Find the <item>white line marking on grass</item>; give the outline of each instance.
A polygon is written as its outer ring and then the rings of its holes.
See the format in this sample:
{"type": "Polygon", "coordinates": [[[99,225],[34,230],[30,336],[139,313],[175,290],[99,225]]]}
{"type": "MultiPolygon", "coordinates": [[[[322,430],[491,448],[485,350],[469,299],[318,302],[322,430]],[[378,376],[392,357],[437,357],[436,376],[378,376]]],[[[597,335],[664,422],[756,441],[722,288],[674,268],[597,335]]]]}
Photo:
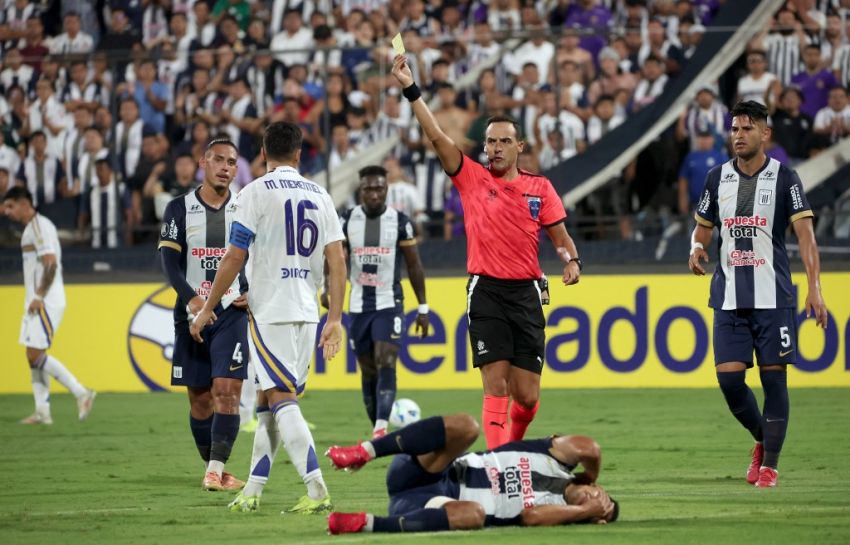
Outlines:
{"type": "Polygon", "coordinates": [[[113,508],[91,509],[60,511],[23,511],[0,513],[0,517],[10,518],[33,517],[56,516],[71,516],[93,514],[103,514],[142,511],[152,511],[151,507],[127,507],[125,508],[113,508]]]}

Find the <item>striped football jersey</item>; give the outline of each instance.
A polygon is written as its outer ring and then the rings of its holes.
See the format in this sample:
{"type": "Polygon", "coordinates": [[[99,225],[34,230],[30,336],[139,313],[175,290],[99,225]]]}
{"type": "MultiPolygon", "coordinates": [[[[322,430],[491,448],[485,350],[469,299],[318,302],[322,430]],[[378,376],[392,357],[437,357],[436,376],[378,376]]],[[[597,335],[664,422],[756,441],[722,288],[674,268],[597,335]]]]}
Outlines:
{"type": "Polygon", "coordinates": [[[774,159],[768,159],[760,170],[750,178],[738,170],[733,159],[711,170],[707,176],[702,196],[698,204],[695,218],[702,226],[719,229],[718,262],[711,284],[709,307],[723,310],[793,308],[795,303],[788,256],[785,246],[785,231],[795,220],[813,216],[798,174],[774,159]]]}

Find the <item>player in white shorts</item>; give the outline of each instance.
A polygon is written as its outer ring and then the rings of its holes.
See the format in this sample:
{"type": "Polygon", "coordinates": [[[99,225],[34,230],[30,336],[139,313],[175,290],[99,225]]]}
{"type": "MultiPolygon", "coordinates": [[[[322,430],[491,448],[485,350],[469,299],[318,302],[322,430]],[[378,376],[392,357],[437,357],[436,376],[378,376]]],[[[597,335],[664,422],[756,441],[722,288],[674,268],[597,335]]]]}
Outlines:
{"type": "Polygon", "coordinates": [[[10,219],[25,226],[21,241],[25,290],[25,311],[22,321],[19,343],[26,347],[26,354],[32,374],[32,385],[35,404],[35,413],[21,420],[21,424],[52,424],[49,397],[49,380],[52,375],[77,398],[79,420],[85,420],[90,413],[96,393],[84,387],[58,359],[46,353],[62,320],[66,304],[62,275],[61,258],[61,248],[55,225],[47,218],[37,213],[33,206],[31,193],[24,187],[14,187],[5,194],[3,201],[4,214],[10,219]]]}
{"type": "Polygon", "coordinates": [[[204,307],[195,318],[189,331],[201,343],[200,330],[215,318],[213,309],[248,257],[249,303],[249,344],[260,390],[257,411],[259,424],[255,436],[249,480],[245,488],[230,505],[232,511],[256,511],[281,439],[296,469],[307,487],[307,492],[289,512],[310,513],[328,512],[332,506],[319,466],[313,439],[298,405],[297,395],[304,390],[319,318],[317,292],[323,277],[324,258],[329,269],[330,308],[319,341],[326,359],[331,359],[339,350],[341,343],[341,319],[346,271],[342,242],[344,238],[331,198],[323,188],[301,176],[296,169],[301,155],[302,133],[297,125],[279,121],[268,126],[263,138],[263,150],[268,172],[244,188],[235,199],[236,213],[231,227],[229,244],[204,307]]]}

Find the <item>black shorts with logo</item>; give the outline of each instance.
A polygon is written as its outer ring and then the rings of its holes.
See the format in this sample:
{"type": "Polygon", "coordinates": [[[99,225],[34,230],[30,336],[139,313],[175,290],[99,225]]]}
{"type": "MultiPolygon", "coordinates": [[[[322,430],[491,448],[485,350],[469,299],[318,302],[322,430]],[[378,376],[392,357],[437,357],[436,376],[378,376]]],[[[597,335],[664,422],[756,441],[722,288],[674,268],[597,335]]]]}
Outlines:
{"type": "Polygon", "coordinates": [[[498,360],[509,360],[512,365],[540,374],[542,370],[545,345],[545,320],[540,297],[540,292],[536,280],[505,280],[479,275],[471,275],[467,287],[469,334],[473,357],[473,366],[478,367],[498,360]]]}

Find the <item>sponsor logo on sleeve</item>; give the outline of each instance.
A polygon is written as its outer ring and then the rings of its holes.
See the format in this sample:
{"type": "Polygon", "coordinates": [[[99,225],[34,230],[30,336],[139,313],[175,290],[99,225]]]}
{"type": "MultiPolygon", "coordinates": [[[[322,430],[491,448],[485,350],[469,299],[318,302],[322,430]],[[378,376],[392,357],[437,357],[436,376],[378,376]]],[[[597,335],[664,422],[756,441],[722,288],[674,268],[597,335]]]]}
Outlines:
{"type": "Polygon", "coordinates": [[[707,188],[703,193],[703,195],[699,202],[698,207],[698,212],[701,214],[707,214],[711,203],[711,196],[710,192],[707,188]]]}
{"type": "Polygon", "coordinates": [[[800,210],[804,208],[801,192],[800,188],[798,184],[793,184],[790,189],[790,194],[792,203],[792,207],[794,211],[800,210]]]}

